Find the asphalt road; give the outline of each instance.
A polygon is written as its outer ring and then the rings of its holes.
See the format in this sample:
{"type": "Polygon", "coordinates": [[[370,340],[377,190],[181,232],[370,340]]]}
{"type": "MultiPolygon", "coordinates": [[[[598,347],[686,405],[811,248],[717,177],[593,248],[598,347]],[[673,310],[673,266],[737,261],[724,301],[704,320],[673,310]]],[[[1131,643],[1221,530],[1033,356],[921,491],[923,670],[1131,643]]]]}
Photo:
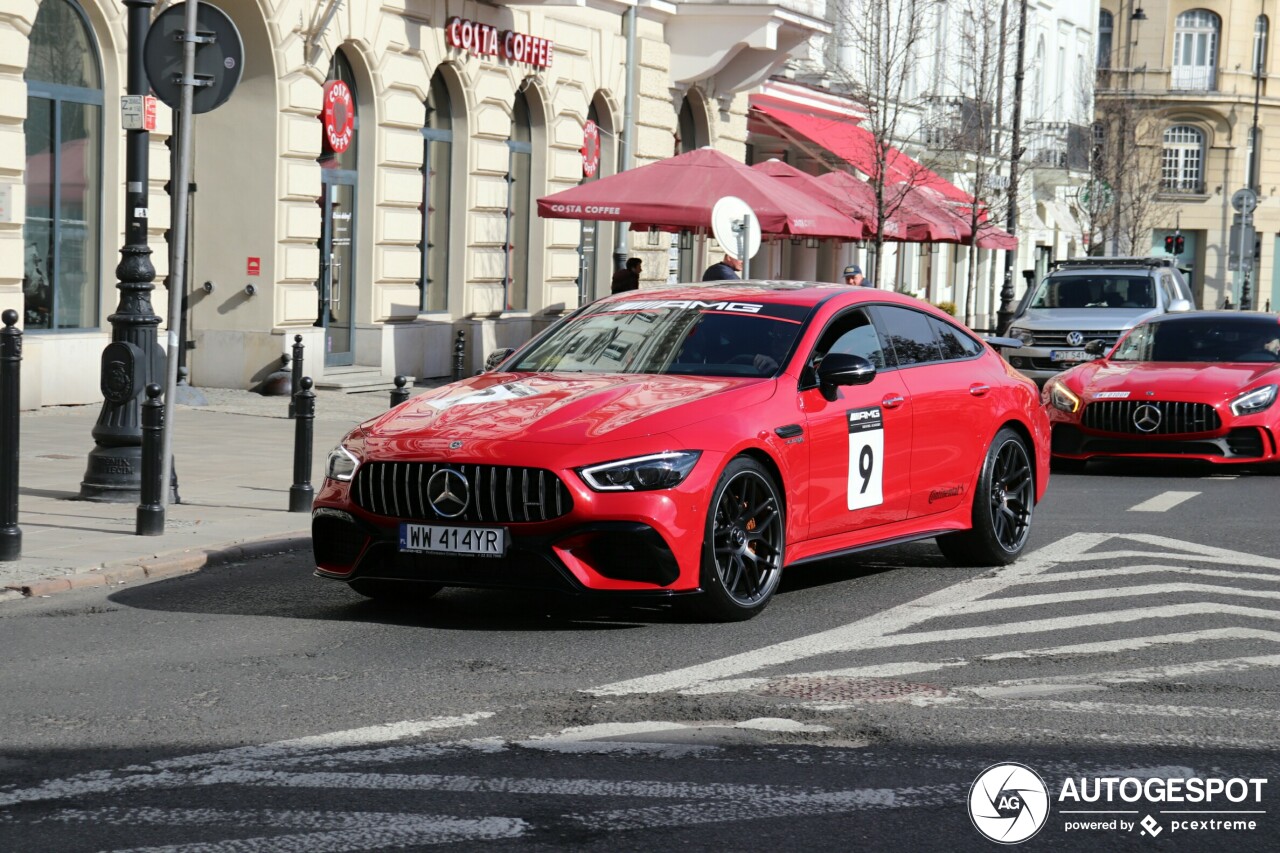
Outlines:
{"type": "Polygon", "coordinates": [[[1031,822],[1043,824],[1026,849],[1145,849],[1186,849],[1276,850],[1279,775],[1280,555],[1275,555],[1274,475],[1110,465],[1056,477],[1036,516],[1031,550],[1018,564],[997,571],[950,568],[930,541],[795,570],[763,616],[739,625],[696,625],[672,610],[494,592],[448,590],[422,607],[383,607],[313,578],[303,555],[281,555],[151,584],[77,592],[0,607],[0,727],[0,850],[324,851],[451,848],[533,850],[994,849],[978,830],[1019,835],[1031,822]],[[1064,799],[1063,791],[1109,778],[1136,780],[1118,791],[1164,791],[1170,779],[1222,780],[1224,788],[1210,801],[1064,799]],[[987,767],[1018,761],[1038,773],[1045,795],[1013,784],[972,786],[987,767]],[[989,794],[972,820],[971,789],[989,794]]]}

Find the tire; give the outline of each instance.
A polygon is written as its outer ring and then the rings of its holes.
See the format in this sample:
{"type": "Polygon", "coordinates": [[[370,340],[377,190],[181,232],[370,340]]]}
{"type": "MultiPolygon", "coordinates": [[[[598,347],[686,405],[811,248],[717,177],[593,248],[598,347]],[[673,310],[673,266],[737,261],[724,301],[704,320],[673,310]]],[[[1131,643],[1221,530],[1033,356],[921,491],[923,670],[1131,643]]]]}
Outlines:
{"type": "Polygon", "coordinates": [[[1081,474],[1085,472],[1087,465],[1087,460],[1079,459],[1055,458],[1051,459],[1051,471],[1059,473],[1081,474]]]}
{"type": "Polygon", "coordinates": [[[1012,429],[1005,427],[998,432],[986,455],[974,496],[971,529],[937,537],[938,546],[946,557],[955,564],[967,566],[997,566],[1011,564],[1021,555],[1028,541],[1035,497],[1034,470],[1024,440],[1012,429]]]}
{"type": "Polygon", "coordinates": [[[785,515],[780,492],[773,478],[765,468],[753,459],[740,456],[729,463],[714,490],[706,523],[700,574],[701,594],[694,599],[697,614],[708,621],[743,621],[754,617],[765,609],[780,581],[785,551],[785,515]]]}
{"type": "Polygon", "coordinates": [[[398,581],[378,579],[358,579],[347,582],[351,589],[363,596],[385,604],[394,604],[413,605],[429,599],[443,588],[440,584],[412,581],[398,581]]]}

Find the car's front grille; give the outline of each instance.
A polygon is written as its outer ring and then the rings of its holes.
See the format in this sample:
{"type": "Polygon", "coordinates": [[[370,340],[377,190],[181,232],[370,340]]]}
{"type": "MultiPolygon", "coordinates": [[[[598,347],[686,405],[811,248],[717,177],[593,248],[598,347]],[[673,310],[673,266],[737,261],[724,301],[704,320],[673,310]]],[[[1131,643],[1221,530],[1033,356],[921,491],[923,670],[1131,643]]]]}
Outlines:
{"type": "Polygon", "coordinates": [[[1087,428],[1103,432],[1146,435],[1164,435],[1206,433],[1220,429],[1221,423],[1218,413],[1212,406],[1200,403],[1138,400],[1109,400],[1090,402],[1083,411],[1082,424],[1087,428]]]}
{"type": "Polygon", "coordinates": [[[360,467],[352,483],[351,492],[355,504],[374,514],[405,519],[442,520],[453,522],[496,523],[542,522],[560,517],[573,510],[572,493],[554,473],[542,469],[506,466],[453,464],[440,462],[372,462],[360,467]],[[442,469],[449,469],[462,475],[466,483],[465,506],[458,515],[445,516],[432,508],[428,494],[428,484],[433,474],[442,469]]]}
{"type": "Polygon", "coordinates": [[[1092,331],[1073,329],[1065,330],[1033,330],[1034,346],[1045,347],[1081,348],[1083,344],[1095,340],[1103,340],[1109,349],[1118,339],[1120,333],[1114,330],[1102,331],[1092,331]],[[1077,331],[1082,335],[1082,343],[1073,345],[1067,342],[1067,335],[1077,331]]]}

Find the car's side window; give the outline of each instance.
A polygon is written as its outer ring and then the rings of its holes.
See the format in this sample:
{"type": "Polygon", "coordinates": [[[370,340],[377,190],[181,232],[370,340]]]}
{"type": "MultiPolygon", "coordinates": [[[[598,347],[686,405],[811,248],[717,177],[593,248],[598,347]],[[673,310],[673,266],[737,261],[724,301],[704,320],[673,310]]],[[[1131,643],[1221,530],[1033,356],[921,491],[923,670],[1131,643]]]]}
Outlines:
{"type": "Polygon", "coordinates": [[[836,317],[822,333],[808,361],[802,383],[807,386],[816,384],[816,369],[822,358],[833,351],[857,355],[866,358],[879,370],[895,366],[892,349],[884,345],[875,327],[863,309],[855,309],[836,317]]]}
{"type": "Polygon", "coordinates": [[[899,366],[908,366],[945,360],[930,317],[922,312],[896,306],[882,305],[874,308],[876,322],[894,353],[899,366]]]}
{"type": "Polygon", "coordinates": [[[941,347],[944,359],[949,360],[958,360],[976,356],[982,352],[981,344],[952,324],[931,316],[928,321],[933,325],[935,333],[941,347]]]}

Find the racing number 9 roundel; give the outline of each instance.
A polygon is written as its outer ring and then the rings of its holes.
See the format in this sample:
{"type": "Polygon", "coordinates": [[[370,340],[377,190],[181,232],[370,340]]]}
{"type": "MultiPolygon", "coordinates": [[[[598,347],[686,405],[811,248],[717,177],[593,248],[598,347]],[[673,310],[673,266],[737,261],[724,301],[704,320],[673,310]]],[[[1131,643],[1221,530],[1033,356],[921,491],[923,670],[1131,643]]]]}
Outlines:
{"type": "Polygon", "coordinates": [[[850,511],[880,505],[883,501],[883,473],[884,431],[881,409],[877,406],[847,411],[849,440],[848,495],[847,507],[850,511]]]}

